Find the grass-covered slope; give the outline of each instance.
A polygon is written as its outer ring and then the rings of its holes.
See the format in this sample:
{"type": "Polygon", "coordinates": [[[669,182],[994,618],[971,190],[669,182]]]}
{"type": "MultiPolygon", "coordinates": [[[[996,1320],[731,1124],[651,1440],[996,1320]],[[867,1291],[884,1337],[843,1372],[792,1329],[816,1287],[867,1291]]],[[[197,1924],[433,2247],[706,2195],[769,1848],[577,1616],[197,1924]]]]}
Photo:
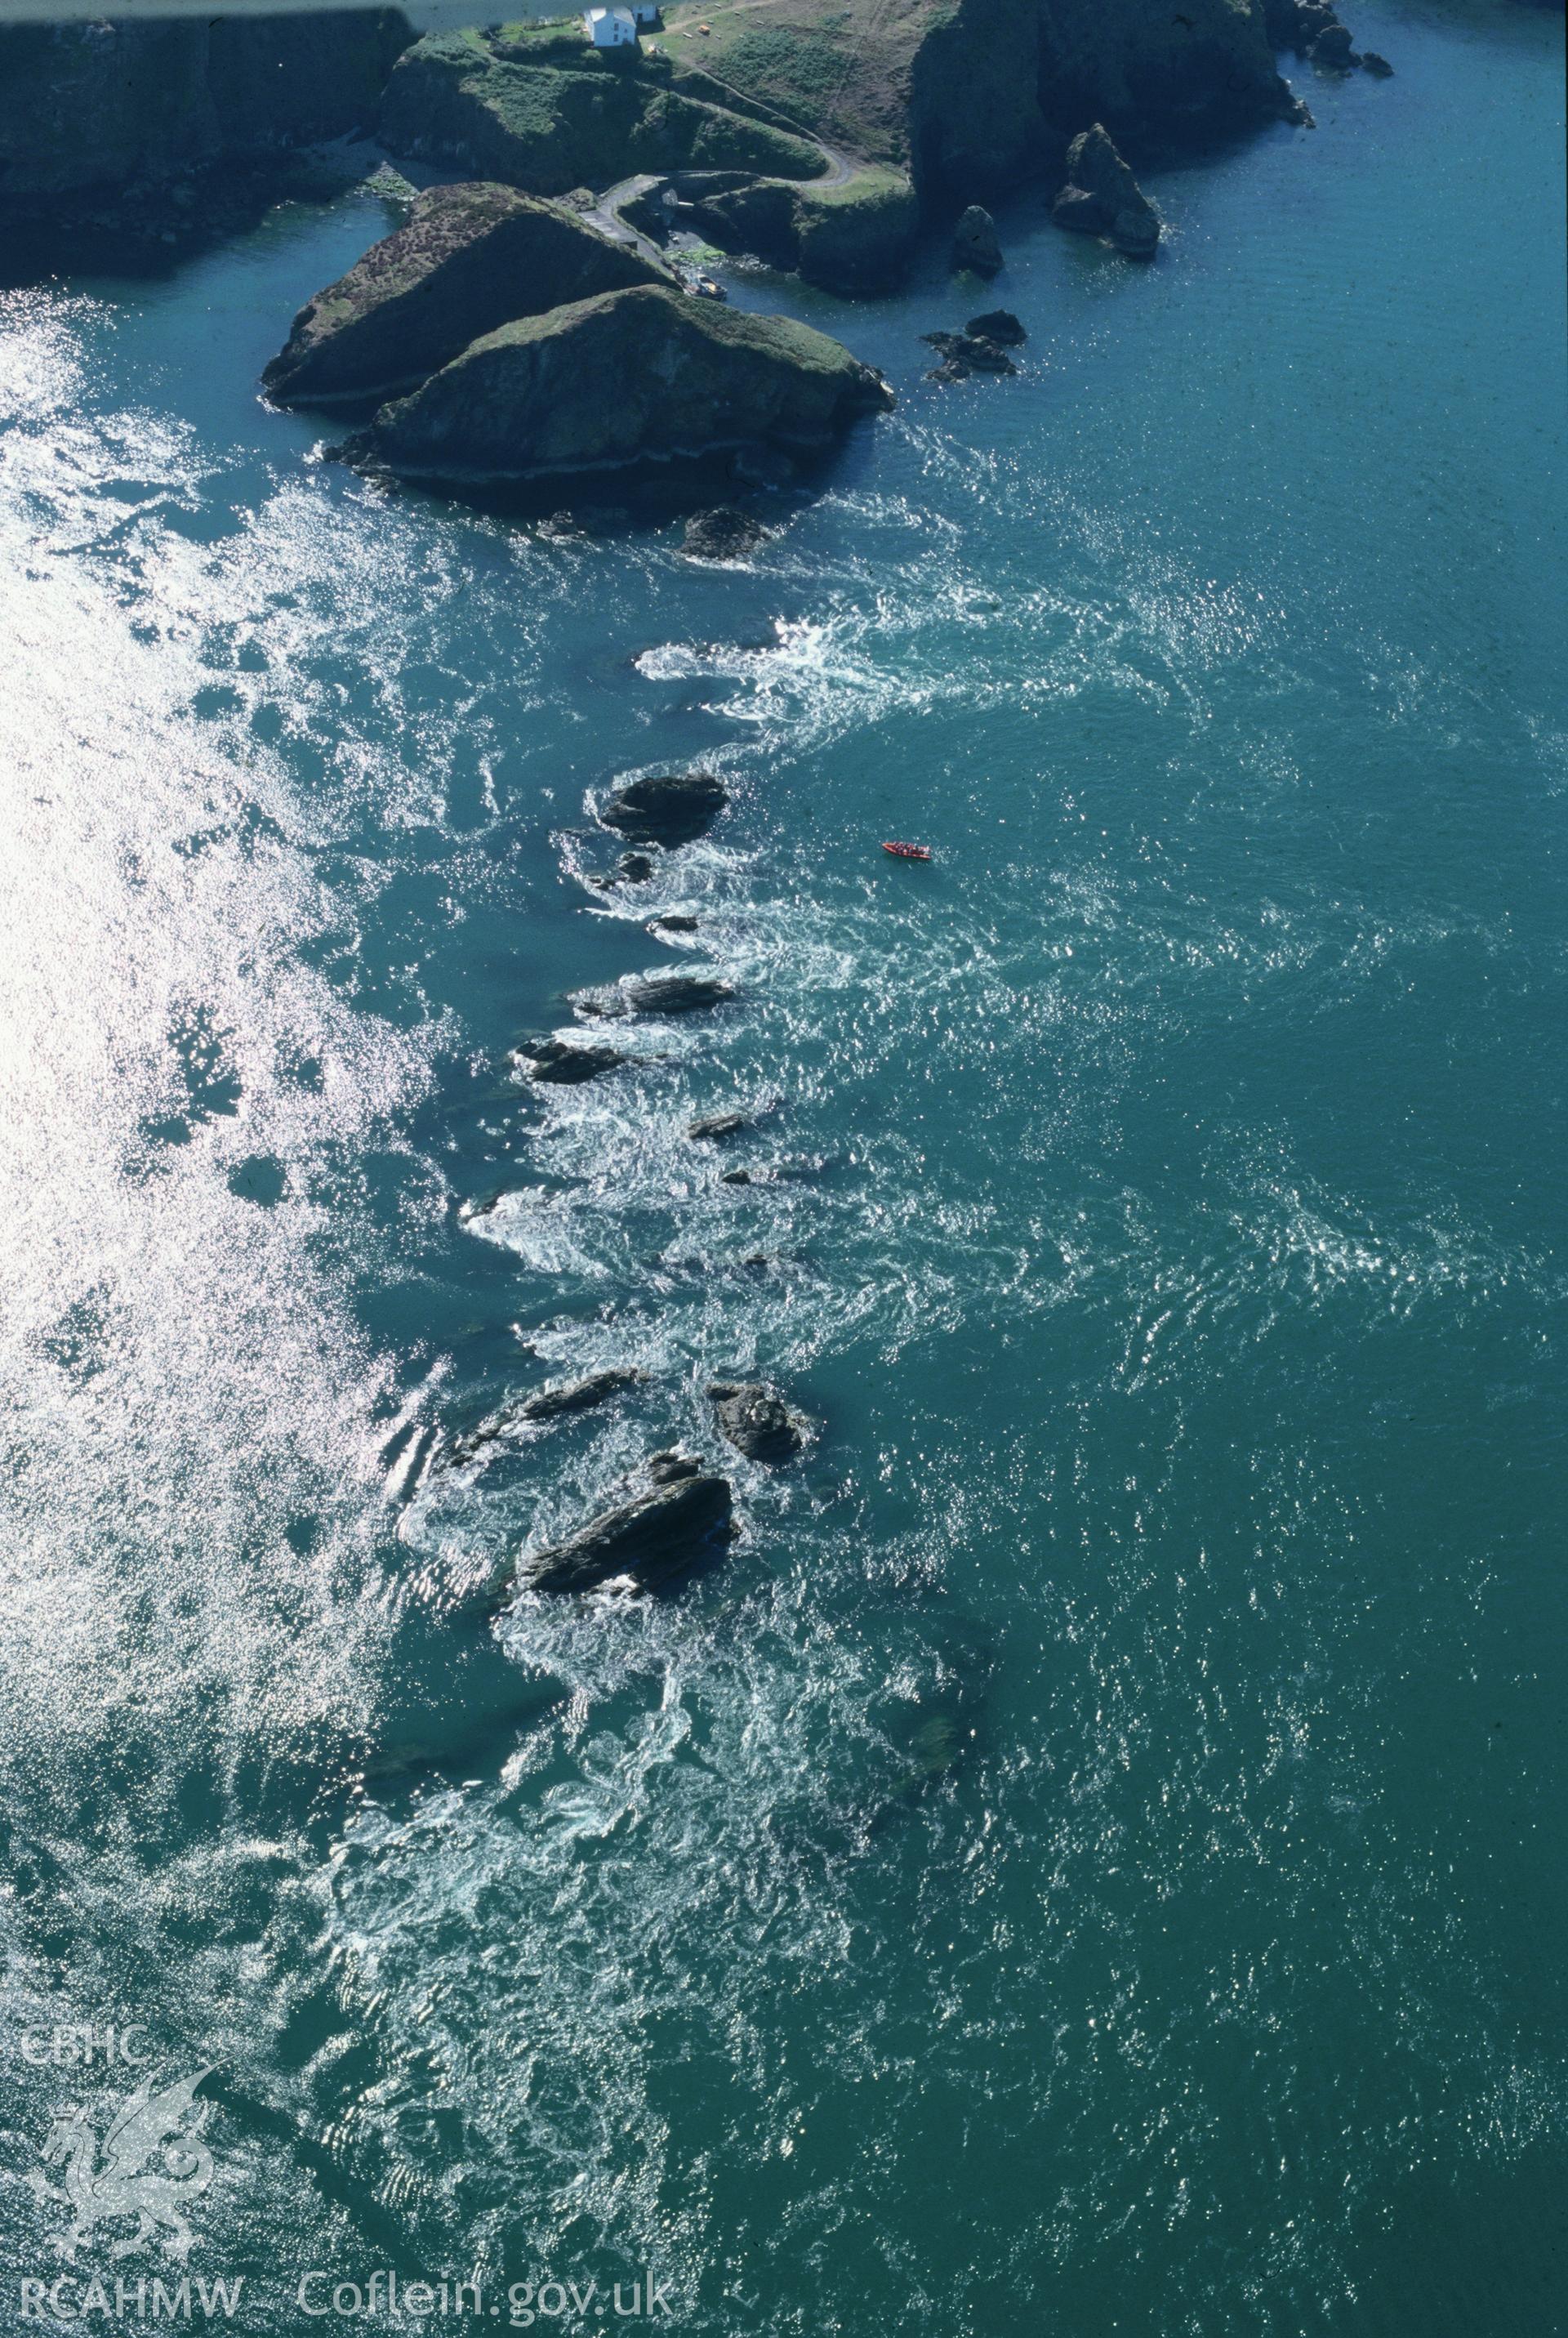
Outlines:
{"type": "Polygon", "coordinates": [[[968,200],[1057,162],[1068,138],[1098,119],[1133,141],[1240,126],[1278,113],[1281,94],[1260,0],[676,0],[667,13],[667,44],[679,80],[729,92],[847,150],[910,172],[923,191],[968,200]]]}
{"type": "Polygon", "coordinates": [[[419,195],[404,227],[371,248],[346,275],[318,293],[297,316],[287,345],[265,369],[263,385],[279,402],[313,404],[381,400],[417,385],[481,336],[518,317],[632,285],[671,280],[634,250],[604,237],[574,212],[499,185],[479,182],[436,188],[419,195]]]}
{"type": "MultiPolygon", "coordinates": [[[[921,45],[943,8],[944,0],[906,0],[896,8],[877,0],[722,0],[712,8],[676,0],[666,10],[665,44],[679,76],[766,107],[773,119],[789,122],[858,156],[906,168],[911,158],[908,106],[911,72],[921,45]]],[[[1016,0],[1026,13],[1034,0],[1016,0]]]]}
{"type": "Polygon", "coordinates": [[[679,93],[667,65],[639,54],[600,54],[579,37],[570,49],[554,38],[471,32],[426,37],[406,53],[392,74],[381,107],[380,133],[393,153],[448,163],[544,196],[586,185],[600,189],[632,173],[691,167],[746,170],[804,182],[827,168],[818,148],[791,133],[679,93]]]}
{"type": "Polygon", "coordinates": [[[506,326],[479,340],[407,398],[383,408],[373,426],[374,451],[388,467],[406,476],[451,480],[528,478],[541,474],[636,466],[741,447],[822,447],[858,416],[893,403],[883,379],[832,339],[792,319],[748,314],[654,287],[601,296],[506,326]]]}

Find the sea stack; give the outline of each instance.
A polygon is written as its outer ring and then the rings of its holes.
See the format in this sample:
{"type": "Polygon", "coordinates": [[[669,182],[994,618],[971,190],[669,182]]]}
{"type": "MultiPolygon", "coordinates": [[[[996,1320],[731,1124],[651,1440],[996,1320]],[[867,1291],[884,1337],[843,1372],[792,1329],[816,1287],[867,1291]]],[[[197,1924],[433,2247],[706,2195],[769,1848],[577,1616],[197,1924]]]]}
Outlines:
{"type": "Polygon", "coordinates": [[[991,214],[980,205],[971,205],[963,212],[955,230],[951,263],[956,271],[968,270],[988,279],[999,273],[1004,261],[995,225],[991,214]]]}
{"type": "Polygon", "coordinates": [[[1161,234],[1161,221],[1103,126],[1096,123],[1073,140],[1067,153],[1067,182],[1053,203],[1053,216],[1057,224],[1074,231],[1106,238],[1128,256],[1152,258],[1161,234]]]}

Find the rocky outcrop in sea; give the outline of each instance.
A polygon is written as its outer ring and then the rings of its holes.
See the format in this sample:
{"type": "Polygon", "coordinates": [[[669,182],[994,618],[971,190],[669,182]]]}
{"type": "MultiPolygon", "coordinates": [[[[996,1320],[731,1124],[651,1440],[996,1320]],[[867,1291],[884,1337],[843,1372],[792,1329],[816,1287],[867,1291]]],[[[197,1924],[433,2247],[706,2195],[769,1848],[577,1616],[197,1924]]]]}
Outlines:
{"type": "Polygon", "coordinates": [[[1054,222],[1073,231],[1107,239],[1121,251],[1138,258],[1152,258],[1160,239],[1161,221],[1104,127],[1098,123],[1073,139],[1067,152],[1067,181],[1052,205],[1054,222]]]}
{"type": "Polygon", "coordinates": [[[405,226],[370,249],[347,274],[315,296],[297,316],[287,344],[262,373],[263,387],[279,403],[378,402],[417,387],[475,340],[514,319],[601,293],[673,280],[636,250],[598,232],[573,211],[491,182],[443,186],[418,195],[405,226]]]}
{"type": "Polygon", "coordinates": [[[946,382],[963,381],[976,372],[1001,376],[1016,374],[1018,368],[1005,349],[996,340],[965,332],[934,331],[922,337],[938,352],[942,361],[927,377],[933,380],[946,382]]]}
{"type": "Polygon", "coordinates": [[[795,1458],[804,1449],[807,1427],[802,1418],[792,1410],[777,1390],[761,1382],[714,1382],[707,1391],[713,1403],[720,1431],[730,1444],[749,1459],[777,1465],[795,1458]]]}
{"type": "Polygon", "coordinates": [[[828,337],[791,319],[742,313],[651,284],[585,300],[515,321],[479,339],[409,396],[381,408],[358,451],[395,476],[455,485],[514,481],[700,457],[750,447],[819,454],[862,416],[887,410],[895,401],[883,378],[828,337]]]}
{"type": "Polygon", "coordinates": [[[689,557],[714,562],[726,562],[744,558],[768,540],[769,532],[758,519],[732,506],[720,506],[694,515],[687,526],[681,550],[689,557]]]}
{"type": "Polygon", "coordinates": [[[541,1423],[597,1409],[627,1390],[646,1381],[647,1375],[637,1368],[609,1368],[576,1381],[541,1391],[501,1409],[466,1435],[453,1440],[445,1456],[448,1466],[462,1466],[482,1455],[486,1449],[505,1439],[514,1428],[541,1423]]]}
{"type": "Polygon", "coordinates": [[[571,994],[569,1002],[579,1015],[597,1018],[620,1019],[635,1017],[660,1017],[699,1012],[729,1001],[737,996],[734,987],[718,974],[673,972],[631,978],[605,991],[583,991],[571,994]]]}
{"type": "Polygon", "coordinates": [[[632,841],[671,848],[694,840],[706,834],[729,801],[729,791],[716,775],[703,771],[652,774],[622,784],[612,791],[597,813],[601,824],[632,841]]]}
{"type": "Polygon", "coordinates": [[[961,214],[954,232],[951,259],[955,271],[967,270],[988,278],[999,273],[1004,262],[995,223],[988,211],[978,205],[971,205],[961,214]]]}
{"type": "Polygon", "coordinates": [[[650,1465],[651,1488],[597,1515],[566,1541],[508,1561],[490,1592],[495,1606],[522,1590],[565,1594],[582,1593],[623,1577],[642,1591],[656,1590],[707,1554],[721,1548],[732,1531],[732,1498],[730,1481],[682,1456],[669,1454],[654,1457],[650,1465]]]}
{"type": "Polygon", "coordinates": [[[522,1043],[514,1052],[513,1062],[533,1081],[546,1085],[574,1086],[583,1084],[633,1060],[623,1052],[605,1045],[544,1038],[522,1043]]]}
{"type": "Polygon", "coordinates": [[[938,382],[960,382],[977,373],[1001,376],[1016,374],[1018,368],[1008,350],[1022,345],[1027,335],[1019,319],[1009,310],[998,309],[973,318],[963,332],[936,330],[921,337],[938,352],[942,361],[926,378],[938,382]]]}
{"type": "Polygon", "coordinates": [[[1021,346],[1027,337],[1026,331],[1018,317],[1010,310],[998,309],[971,318],[964,328],[967,336],[990,341],[998,347],[1010,348],[1021,346]]]}

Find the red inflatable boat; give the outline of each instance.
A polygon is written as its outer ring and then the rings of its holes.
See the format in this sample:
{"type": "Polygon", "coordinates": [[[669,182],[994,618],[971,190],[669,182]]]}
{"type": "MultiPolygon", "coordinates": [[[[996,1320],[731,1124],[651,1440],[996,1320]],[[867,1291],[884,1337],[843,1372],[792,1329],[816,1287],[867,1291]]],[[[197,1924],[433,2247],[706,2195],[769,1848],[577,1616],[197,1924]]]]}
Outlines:
{"type": "Polygon", "coordinates": [[[893,857],[921,861],[929,861],[932,856],[929,848],[911,842],[889,840],[883,842],[882,850],[893,857]]]}

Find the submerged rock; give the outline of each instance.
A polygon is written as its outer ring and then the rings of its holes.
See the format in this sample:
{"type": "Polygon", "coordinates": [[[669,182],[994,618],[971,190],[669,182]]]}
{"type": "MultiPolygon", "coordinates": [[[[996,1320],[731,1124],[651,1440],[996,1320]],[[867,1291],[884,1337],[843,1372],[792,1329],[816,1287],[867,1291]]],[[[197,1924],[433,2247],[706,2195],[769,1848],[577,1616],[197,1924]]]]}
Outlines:
{"type": "Polygon", "coordinates": [[[1377,77],[1393,77],[1394,69],[1390,63],[1377,52],[1363,52],[1359,60],[1362,69],[1377,77]]]}
{"type": "Polygon", "coordinates": [[[753,1181],[750,1172],[743,1168],[738,1168],[722,1173],[720,1182],[734,1186],[750,1185],[753,1181]]]}
{"type": "Polygon", "coordinates": [[[720,506],[693,516],[686,526],[681,550],[687,556],[719,562],[743,558],[768,540],[769,531],[760,521],[731,506],[720,506]]]}
{"type": "Polygon", "coordinates": [[[649,881],[654,874],[654,864],[646,853],[630,852],[622,857],[619,866],[620,874],[627,882],[639,883],[649,881]]]}
{"type": "Polygon", "coordinates": [[[693,933],[699,930],[698,918],[684,913],[667,913],[656,917],[649,922],[648,930],[658,938],[667,933],[693,933]]]}
{"type": "Polygon", "coordinates": [[[750,1459],[775,1464],[789,1460],[799,1452],[805,1441],[805,1423],[788,1406],[776,1390],[760,1382],[738,1384],[719,1382],[709,1385],[708,1394],[715,1405],[718,1426],[724,1438],[750,1459]]]}
{"type": "Polygon", "coordinates": [[[1324,26],[1313,41],[1308,54],[1310,62],[1316,65],[1332,70],[1348,71],[1358,62],[1353,49],[1352,34],[1342,23],[1333,22],[1324,26]]]}
{"type": "Polygon", "coordinates": [[[1071,142],[1067,155],[1068,181],[1053,205],[1053,216],[1058,224],[1078,232],[1107,237],[1117,248],[1131,256],[1152,257],[1161,236],[1160,219],[1102,125],[1095,124],[1071,142]]]}
{"type": "Polygon", "coordinates": [[[956,227],[952,252],[952,267],[956,270],[969,270],[987,278],[1000,272],[1004,261],[995,225],[991,214],[981,206],[972,204],[963,212],[956,227]]]}
{"type": "Polygon", "coordinates": [[[568,1043],[552,1038],[524,1043],[514,1054],[514,1060],[525,1068],[527,1076],[537,1082],[564,1085],[580,1085],[632,1060],[625,1053],[605,1045],[568,1043]]]}
{"type": "Polygon", "coordinates": [[[406,225],[370,249],[344,276],[318,294],[296,317],[288,342],[262,373],[263,386],[277,401],[318,404],[387,398],[416,387],[462,353],[475,339],[514,319],[599,293],[673,280],[631,247],[612,241],[573,212],[500,185],[481,182],[434,188],[416,197],[406,225]]]}
{"type": "Polygon", "coordinates": [[[716,975],[673,972],[634,978],[608,992],[582,992],[571,994],[569,1001],[579,1014],[603,1018],[682,1014],[708,1008],[735,997],[734,987],[716,975]]]}
{"type": "Polygon", "coordinates": [[[998,342],[981,336],[938,331],[921,337],[938,351],[944,361],[928,378],[946,381],[960,381],[970,378],[975,371],[1004,376],[1016,374],[1018,368],[1005,349],[998,342]]]}
{"type": "Polygon", "coordinates": [[[1000,347],[1007,348],[1020,346],[1028,338],[1021,320],[1011,311],[1000,309],[969,319],[965,329],[968,336],[991,342],[1000,347]]]}
{"type": "Polygon", "coordinates": [[[736,1111],[726,1111],[697,1118],[687,1125],[686,1135],[690,1139],[701,1141],[721,1141],[746,1129],[750,1125],[747,1115],[736,1111]]]}
{"type": "Polygon", "coordinates": [[[600,823],[636,843],[654,843],[671,847],[691,841],[705,834],[730,800],[728,791],[715,775],[702,771],[652,775],[629,782],[615,790],[598,814],[600,823]]]}
{"type": "Polygon", "coordinates": [[[642,1590],[654,1590],[685,1569],[732,1532],[732,1497],[729,1480],[666,1454],[652,1464],[652,1489],[597,1516],[566,1541],[511,1563],[496,1590],[498,1598],[517,1588],[566,1594],[584,1592],[615,1577],[627,1577],[642,1590]]]}
{"type": "Polygon", "coordinates": [[[542,1391],[500,1410],[467,1436],[453,1441],[446,1457],[452,1465],[464,1463],[505,1437],[514,1426],[539,1422],[594,1409],[626,1390],[646,1382],[649,1375],[635,1368],[609,1368],[574,1383],[542,1391]]]}
{"type": "Polygon", "coordinates": [[[895,401],[884,378],[824,334],[786,318],[759,316],[649,284],[577,301],[506,325],[478,339],[411,396],[380,409],[372,427],[367,452],[395,475],[457,483],[523,480],[546,474],[644,465],[759,445],[825,449],[860,416],[887,409],[895,401]]]}

